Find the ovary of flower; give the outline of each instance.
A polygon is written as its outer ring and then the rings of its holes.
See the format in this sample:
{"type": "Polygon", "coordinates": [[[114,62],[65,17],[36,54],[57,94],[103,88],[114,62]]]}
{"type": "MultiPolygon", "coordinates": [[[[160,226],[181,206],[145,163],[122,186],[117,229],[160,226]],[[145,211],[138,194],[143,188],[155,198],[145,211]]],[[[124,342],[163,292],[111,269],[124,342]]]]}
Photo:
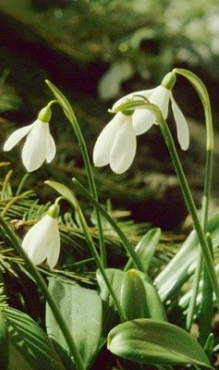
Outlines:
{"type": "Polygon", "coordinates": [[[57,218],[54,218],[47,214],[43,218],[30,229],[25,236],[22,243],[22,247],[28,256],[35,265],[39,265],[46,260],[48,265],[51,269],[55,266],[58,260],[60,252],[60,236],[58,226],[57,218]]]}
{"type": "Polygon", "coordinates": [[[11,134],[5,143],[3,149],[5,151],[10,151],[21,139],[27,135],[27,137],[22,150],[22,160],[24,165],[28,172],[31,172],[39,168],[45,160],[48,164],[52,161],[55,155],[56,151],[55,143],[53,138],[50,133],[49,124],[48,122],[44,122],[38,119],[33,123],[25,127],[20,128],[11,134]]]}
{"type": "MultiPolygon", "coordinates": [[[[127,95],[120,99],[113,105],[112,109],[113,111],[130,99],[139,99],[140,96],[144,98],[159,108],[162,114],[164,119],[166,120],[168,114],[169,102],[171,102],[172,109],[174,118],[176,123],[178,141],[180,145],[183,150],[187,150],[189,145],[189,130],[187,122],[182,112],[173,97],[171,90],[162,85],[161,85],[153,89],[135,92],[127,95]]],[[[156,118],[152,112],[146,109],[142,109],[136,108],[133,117],[133,128],[136,135],[144,134],[153,124],[159,124],[156,122],[156,118]]]]}
{"type": "Polygon", "coordinates": [[[132,115],[125,115],[118,111],[113,118],[105,127],[100,134],[98,138],[94,147],[93,155],[93,159],[95,166],[100,167],[104,166],[109,164],[111,168],[115,173],[120,174],[124,172],[129,168],[133,161],[136,151],[136,136],[133,129],[132,115]]]}

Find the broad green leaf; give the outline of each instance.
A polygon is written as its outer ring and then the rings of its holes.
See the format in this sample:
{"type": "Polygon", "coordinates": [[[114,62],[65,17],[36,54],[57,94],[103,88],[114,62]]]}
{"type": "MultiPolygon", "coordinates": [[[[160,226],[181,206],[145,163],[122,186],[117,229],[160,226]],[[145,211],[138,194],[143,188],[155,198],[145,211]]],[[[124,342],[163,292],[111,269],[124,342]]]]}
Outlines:
{"type": "Polygon", "coordinates": [[[132,320],[138,318],[144,318],[149,317],[149,313],[147,303],[147,299],[144,285],[140,276],[138,273],[138,270],[131,269],[126,272],[121,288],[121,306],[124,311],[126,316],[128,320],[132,320]]]}
{"type": "Polygon", "coordinates": [[[46,333],[38,326],[38,324],[27,315],[19,311],[6,306],[3,311],[8,326],[9,344],[10,342],[9,353],[10,353],[8,366],[7,370],[40,370],[65,370],[62,363],[46,333]]]}
{"type": "MultiPolygon", "coordinates": [[[[110,294],[107,286],[99,270],[98,269],[96,275],[100,290],[100,297],[103,303],[103,335],[107,335],[110,329],[114,326],[119,323],[119,317],[116,311],[114,303],[110,294]]],[[[125,275],[125,274],[122,270],[111,268],[107,268],[106,271],[108,278],[113,289],[117,296],[117,297],[121,297],[121,288],[125,275]]]]}
{"type": "MultiPolygon", "coordinates": [[[[74,339],[76,345],[80,353],[86,368],[88,369],[98,350],[100,342],[102,325],[102,305],[100,297],[95,290],[87,289],[73,283],[71,281],[53,277],[49,279],[49,289],[67,323],[74,339]]],[[[57,349],[59,346],[68,357],[68,347],[61,331],[53,315],[49,306],[47,304],[46,311],[46,323],[48,335],[52,338],[57,349]]]]}
{"type": "MultiPolygon", "coordinates": [[[[150,264],[152,257],[153,257],[160,239],[161,231],[159,228],[155,228],[150,230],[144,235],[135,248],[135,251],[138,255],[144,268],[144,272],[147,272],[147,270],[150,264]]],[[[130,258],[127,264],[126,269],[126,270],[134,267],[134,265],[132,259],[130,258]]]]}
{"type": "Polygon", "coordinates": [[[150,365],[180,365],[193,364],[199,366],[203,366],[211,368],[209,361],[203,349],[192,336],[182,329],[174,325],[162,321],[147,319],[137,319],[132,321],[128,321],[119,325],[112,329],[108,336],[108,349],[114,354],[133,361],[150,365]]]}
{"type": "MultiPolygon", "coordinates": [[[[164,309],[156,288],[146,274],[138,270],[132,269],[125,272],[118,269],[109,268],[105,270],[112,286],[126,315],[129,320],[142,317],[162,320],[166,321],[166,317],[164,309]]],[[[112,327],[118,323],[118,318],[115,312],[115,308],[114,304],[104,280],[100,272],[97,270],[97,280],[100,287],[100,296],[103,301],[104,313],[104,324],[105,332],[109,331],[112,327]]]]}
{"type": "Polygon", "coordinates": [[[0,369],[3,370],[7,370],[8,366],[9,356],[9,343],[8,326],[5,317],[1,308],[0,309],[0,369]]]}
{"type": "Polygon", "coordinates": [[[165,311],[164,307],[157,290],[153,283],[147,274],[137,271],[136,273],[138,274],[141,279],[144,286],[148,315],[149,318],[156,320],[160,320],[165,321],[167,320],[165,311]]]}

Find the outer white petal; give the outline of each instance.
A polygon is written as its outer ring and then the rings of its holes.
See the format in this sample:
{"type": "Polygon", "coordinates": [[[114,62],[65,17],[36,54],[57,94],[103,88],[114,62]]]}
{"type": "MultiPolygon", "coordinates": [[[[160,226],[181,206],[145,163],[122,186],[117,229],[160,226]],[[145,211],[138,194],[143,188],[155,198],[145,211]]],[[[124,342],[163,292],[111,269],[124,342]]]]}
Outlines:
{"type": "Polygon", "coordinates": [[[126,122],[121,124],[121,126],[116,136],[110,155],[110,167],[115,173],[120,174],[124,172],[129,168],[133,161],[136,151],[136,137],[133,130],[132,121],[132,116],[126,116],[126,122]]]}
{"type": "Polygon", "coordinates": [[[56,147],[55,142],[51,134],[50,135],[49,125],[46,127],[48,127],[46,139],[46,162],[49,163],[52,161],[56,153],[56,147]]]}
{"type": "Polygon", "coordinates": [[[173,97],[172,92],[170,96],[171,101],[172,109],[176,124],[177,130],[177,135],[178,141],[180,145],[183,150],[187,150],[189,146],[190,138],[189,129],[188,124],[182,112],[173,97]]]}
{"type": "Polygon", "coordinates": [[[57,219],[55,219],[48,215],[46,215],[35,225],[28,231],[24,238],[22,245],[23,248],[33,263],[37,265],[42,263],[45,259],[49,257],[49,265],[52,269],[54,267],[58,259],[60,250],[60,237],[58,231],[57,219]],[[54,253],[53,257],[52,255],[53,251],[54,253]]]}
{"type": "Polygon", "coordinates": [[[9,151],[25,136],[26,136],[33,127],[35,123],[35,122],[29,125],[18,129],[12,133],[6,141],[3,147],[4,152],[5,151],[9,151]]]}
{"type": "Polygon", "coordinates": [[[110,153],[115,139],[120,127],[121,122],[124,122],[125,117],[122,113],[118,112],[114,117],[104,128],[100,134],[95,144],[93,152],[93,161],[95,166],[100,167],[109,164],[110,157],[110,153]]]}
{"type": "Polygon", "coordinates": [[[149,99],[150,102],[158,106],[158,107],[163,115],[164,119],[166,119],[168,114],[168,110],[170,95],[170,90],[161,85],[154,90],[154,92],[149,99]]]}
{"type": "Polygon", "coordinates": [[[33,171],[37,169],[42,165],[46,158],[46,139],[47,127],[48,123],[41,122],[40,120],[36,120],[34,125],[32,129],[29,133],[26,139],[22,152],[22,159],[23,163],[27,170],[29,172],[33,171]]]}
{"type": "Polygon", "coordinates": [[[138,98],[139,100],[141,95],[142,96],[147,99],[151,98],[150,97],[156,89],[155,87],[154,89],[144,90],[134,92],[126,95],[115,102],[112,108],[112,110],[116,109],[118,107],[122,104],[123,104],[128,100],[134,98],[137,100],[138,98]]]}
{"type": "Polygon", "coordinates": [[[46,259],[47,255],[47,250],[45,240],[45,236],[47,235],[48,231],[48,217],[50,217],[46,215],[28,231],[23,240],[22,245],[23,249],[24,249],[28,256],[32,261],[36,265],[40,264],[46,259]]]}
{"type": "Polygon", "coordinates": [[[154,123],[155,122],[155,118],[153,114],[148,110],[146,109],[144,110],[140,109],[136,109],[133,115],[133,127],[135,134],[136,135],[140,135],[144,133],[149,130],[154,123]]]}
{"type": "Polygon", "coordinates": [[[56,265],[59,257],[60,251],[60,235],[58,227],[57,219],[52,219],[55,221],[52,226],[50,230],[51,234],[52,232],[50,243],[48,241],[47,249],[48,247],[47,254],[47,263],[51,269],[56,265]]]}

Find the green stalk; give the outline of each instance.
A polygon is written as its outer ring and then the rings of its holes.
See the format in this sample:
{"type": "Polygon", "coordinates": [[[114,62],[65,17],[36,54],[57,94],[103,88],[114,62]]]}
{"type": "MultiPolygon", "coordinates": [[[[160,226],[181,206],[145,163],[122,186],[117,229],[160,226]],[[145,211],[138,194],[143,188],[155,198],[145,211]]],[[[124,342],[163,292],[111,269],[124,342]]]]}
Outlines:
{"type": "MultiPolygon", "coordinates": [[[[53,84],[50,81],[46,80],[46,83],[49,87],[55,96],[62,108],[65,114],[72,126],[76,136],[83,159],[88,180],[89,188],[90,192],[95,199],[98,200],[97,192],[93,174],[92,168],[89,157],[86,144],[83,137],[81,130],[76,117],[72,108],[70,104],[66,98],[58,88],[53,84]]],[[[99,234],[100,250],[100,254],[102,262],[105,267],[107,264],[106,250],[105,245],[103,233],[101,220],[100,215],[97,209],[95,208],[96,215],[99,234]]]]}
{"type": "Polygon", "coordinates": [[[124,247],[128,253],[131,257],[137,269],[144,272],[144,267],[138,255],[135,251],[133,247],[120,228],[110,215],[107,212],[89,193],[85,188],[78,180],[74,179],[73,180],[73,181],[75,185],[83,195],[89,199],[95,206],[99,211],[111,225],[116,232],[120,238],[122,242],[124,247]]]}
{"type": "Polygon", "coordinates": [[[168,126],[161,113],[158,108],[154,105],[154,110],[156,114],[159,125],[163,136],[169,151],[176,173],[178,177],[184,199],[186,203],[189,212],[192,218],[197,235],[199,239],[200,244],[205,261],[207,270],[211,281],[212,287],[215,293],[218,309],[219,307],[219,287],[217,277],[214,266],[212,257],[207,242],[205,233],[200,223],[197,213],[193,198],[190,191],[180,160],[178,156],[174,142],[168,126]]]}
{"type": "Polygon", "coordinates": [[[21,246],[20,242],[16,234],[12,231],[4,220],[0,214],[0,223],[4,230],[6,231],[12,245],[19,255],[23,258],[28,269],[31,275],[34,279],[36,283],[41,290],[50,307],[57,322],[69,347],[70,353],[72,354],[77,370],[86,370],[84,366],[83,361],[74,341],[72,334],[70,332],[67,324],[60,312],[59,308],[51,295],[42,277],[34,265],[28,257],[21,246]]]}
{"type": "MultiPolygon", "coordinates": [[[[211,332],[212,319],[213,309],[213,292],[211,284],[208,273],[206,268],[206,264],[204,264],[203,271],[203,276],[202,297],[201,306],[199,314],[199,335],[198,339],[200,344],[204,346],[211,332]]],[[[213,256],[213,248],[212,244],[211,235],[207,232],[206,236],[211,253],[213,256]]]]}
{"type": "Polygon", "coordinates": [[[114,302],[117,308],[120,317],[123,322],[127,321],[127,318],[114,291],[109,280],[104,266],[103,265],[102,261],[97,251],[92,238],[90,234],[88,226],[82,211],[76,198],[75,196],[74,199],[74,203],[72,204],[79,218],[81,226],[83,230],[85,238],[92,254],[105,282],[114,302]]]}
{"type": "MultiPolygon", "coordinates": [[[[183,69],[177,69],[177,68],[172,71],[181,75],[187,79],[192,84],[199,96],[203,106],[204,110],[206,126],[206,161],[205,170],[204,187],[202,204],[201,223],[202,229],[205,234],[207,225],[209,209],[209,204],[211,193],[212,174],[213,160],[214,139],[211,106],[208,92],[203,82],[193,73],[187,70],[183,69]]],[[[187,316],[187,329],[190,330],[193,320],[196,302],[202,270],[205,269],[205,264],[203,261],[203,255],[201,249],[200,251],[194,276],[191,299],[190,301],[187,316]]],[[[205,320],[210,321],[212,317],[208,316],[205,320]]],[[[209,279],[207,278],[206,284],[209,284],[209,279]]],[[[203,278],[206,277],[206,273],[205,273],[203,278]]],[[[210,309],[209,311],[208,311],[211,316],[210,309]]]]}

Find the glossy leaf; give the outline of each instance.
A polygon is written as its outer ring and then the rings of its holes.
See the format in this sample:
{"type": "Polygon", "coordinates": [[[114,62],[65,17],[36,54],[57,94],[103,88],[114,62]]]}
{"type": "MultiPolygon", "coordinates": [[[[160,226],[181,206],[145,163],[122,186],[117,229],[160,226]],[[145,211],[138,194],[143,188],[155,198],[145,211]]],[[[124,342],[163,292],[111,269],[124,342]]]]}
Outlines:
{"type": "Polygon", "coordinates": [[[126,272],[121,289],[121,306],[124,311],[126,316],[128,320],[131,320],[137,318],[149,317],[149,315],[147,303],[147,299],[144,285],[140,276],[137,270],[131,269],[126,272]]]}
{"type": "MultiPolygon", "coordinates": [[[[160,239],[161,231],[159,228],[155,228],[150,230],[144,235],[135,248],[135,251],[139,257],[144,268],[144,272],[147,272],[149,266],[152,258],[153,257],[160,239]]],[[[134,267],[134,265],[131,258],[130,258],[127,264],[126,270],[134,267]]]]}
{"type": "MultiPolygon", "coordinates": [[[[73,336],[76,345],[80,353],[86,368],[89,367],[98,350],[101,336],[102,322],[102,305],[100,297],[95,290],[87,289],[73,283],[68,280],[57,278],[49,278],[49,290],[58,305],[62,315],[66,318],[68,326],[73,336]]],[[[48,335],[52,338],[56,347],[61,349],[60,353],[65,354],[65,359],[68,363],[68,347],[61,331],[51,311],[49,306],[46,307],[46,323],[48,335]]]]}
{"type": "Polygon", "coordinates": [[[158,293],[157,289],[147,274],[145,274],[139,271],[137,271],[138,274],[141,279],[144,286],[145,293],[147,305],[148,317],[155,320],[159,320],[166,321],[166,315],[163,304],[158,293]]]}
{"type": "Polygon", "coordinates": [[[209,361],[203,349],[192,336],[182,329],[174,325],[160,321],[148,319],[137,319],[135,320],[126,322],[119,325],[112,329],[108,336],[108,349],[116,355],[133,361],[150,365],[180,365],[193,364],[199,366],[203,366],[211,368],[209,361]]]}
{"type": "MultiPolygon", "coordinates": [[[[107,335],[110,329],[114,326],[119,323],[119,317],[116,311],[115,305],[111,296],[110,295],[108,288],[99,270],[98,269],[96,275],[100,290],[100,297],[103,303],[103,335],[107,335]]],[[[122,270],[111,268],[106,269],[107,276],[113,289],[117,296],[117,297],[121,297],[121,289],[125,274],[122,270]]]]}

